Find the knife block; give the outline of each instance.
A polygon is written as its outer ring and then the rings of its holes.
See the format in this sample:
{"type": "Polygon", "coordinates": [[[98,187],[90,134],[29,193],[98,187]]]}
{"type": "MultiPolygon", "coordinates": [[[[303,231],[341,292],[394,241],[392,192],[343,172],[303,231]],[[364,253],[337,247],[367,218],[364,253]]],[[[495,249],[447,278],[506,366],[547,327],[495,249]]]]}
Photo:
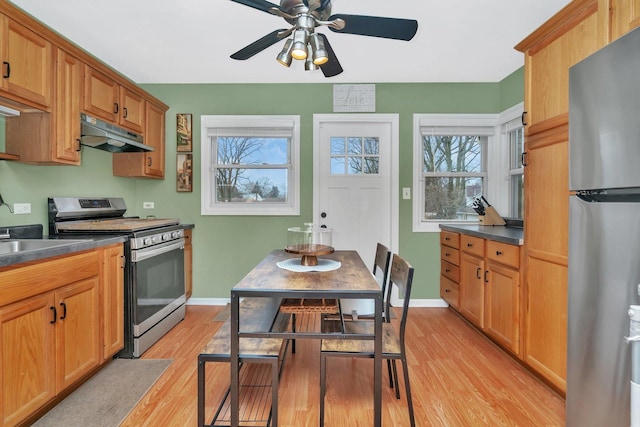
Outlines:
{"type": "Polygon", "coordinates": [[[479,225],[505,225],[506,223],[503,219],[492,206],[485,207],[485,215],[479,217],[479,225]]]}

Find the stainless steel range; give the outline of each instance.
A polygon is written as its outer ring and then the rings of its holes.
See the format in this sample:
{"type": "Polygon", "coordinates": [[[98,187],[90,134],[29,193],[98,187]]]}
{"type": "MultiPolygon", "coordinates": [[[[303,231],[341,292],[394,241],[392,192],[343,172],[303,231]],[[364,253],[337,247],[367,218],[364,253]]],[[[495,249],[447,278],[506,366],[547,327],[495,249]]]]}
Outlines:
{"type": "Polygon", "coordinates": [[[48,199],[49,225],[49,235],[71,234],[75,236],[82,235],[125,235],[129,237],[125,245],[125,292],[124,296],[125,330],[125,340],[124,349],[116,356],[126,358],[136,358],[140,356],[174,326],[185,318],[184,245],[184,231],[178,219],[168,219],[125,217],[126,207],[123,198],[96,198],[54,197],[48,199]]]}

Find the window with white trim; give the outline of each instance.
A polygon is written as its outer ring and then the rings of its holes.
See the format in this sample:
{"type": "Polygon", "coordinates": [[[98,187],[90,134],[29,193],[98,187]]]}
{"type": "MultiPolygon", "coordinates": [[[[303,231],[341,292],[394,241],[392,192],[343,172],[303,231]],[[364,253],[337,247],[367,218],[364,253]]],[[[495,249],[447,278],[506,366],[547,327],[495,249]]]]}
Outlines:
{"type": "Polygon", "coordinates": [[[416,114],[414,118],[414,198],[413,203],[414,231],[439,231],[438,224],[448,222],[453,223],[478,222],[478,215],[472,207],[474,199],[481,195],[487,195],[488,177],[488,154],[496,133],[496,115],[460,115],[416,114]]]}
{"type": "Polygon", "coordinates": [[[300,122],[299,116],[201,116],[202,187],[201,192],[201,214],[206,215],[299,215],[299,156],[300,122]]]}
{"type": "Polygon", "coordinates": [[[514,218],[523,218],[524,212],[524,167],[522,163],[522,159],[524,150],[524,128],[520,120],[507,124],[507,130],[509,149],[509,181],[510,189],[509,193],[510,199],[510,210],[509,215],[514,218]]]}

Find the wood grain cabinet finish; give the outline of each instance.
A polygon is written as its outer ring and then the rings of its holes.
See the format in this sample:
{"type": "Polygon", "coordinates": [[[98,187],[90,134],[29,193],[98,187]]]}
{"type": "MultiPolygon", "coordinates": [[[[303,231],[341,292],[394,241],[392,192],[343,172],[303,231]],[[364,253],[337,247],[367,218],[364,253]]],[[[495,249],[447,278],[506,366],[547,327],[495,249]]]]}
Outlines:
{"type": "Polygon", "coordinates": [[[484,258],[465,251],[464,246],[462,246],[460,273],[460,312],[465,317],[473,324],[482,329],[484,326],[484,300],[485,284],[484,286],[485,275],[484,258]]]}
{"type": "Polygon", "coordinates": [[[609,41],[613,41],[635,28],[640,27],[640,0],[599,0],[607,5],[608,5],[609,14],[605,23],[610,28],[609,35],[609,41]]]}
{"type": "Polygon", "coordinates": [[[84,75],[84,88],[85,92],[84,101],[84,111],[90,115],[94,115],[102,119],[138,133],[144,133],[145,105],[145,101],[142,96],[123,86],[106,75],[96,70],[90,66],[86,64],[84,75]]]}
{"type": "Polygon", "coordinates": [[[0,389],[0,426],[14,426],[25,422],[43,407],[65,396],[65,391],[84,379],[100,365],[106,362],[105,351],[112,354],[118,346],[112,346],[112,350],[103,350],[105,342],[119,341],[123,347],[123,295],[122,244],[107,248],[92,250],[66,256],[0,269],[0,389]],[[118,332],[110,328],[119,328],[118,332]]]}
{"type": "Polygon", "coordinates": [[[165,172],[165,116],[166,108],[147,102],[145,109],[146,118],[145,122],[144,143],[154,148],[154,151],[148,152],[126,153],[114,153],[112,169],[114,176],[145,178],[163,179],[165,172]]]}
{"type": "Polygon", "coordinates": [[[0,55],[2,63],[2,80],[0,84],[0,91],[3,96],[48,111],[51,105],[53,72],[53,49],[50,42],[33,31],[5,15],[0,15],[0,55]]]}
{"type": "Polygon", "coordinates": [[[24,113],[17,117],[10,117],[5,120],[6,126],[6,151],[19,155],[21,161],[25,163],[49,165],[61,164],[66,165],[79,165],[81,161],[80,140],[80,104],[78,100],[82,99],[83,88],[82,84],[83,68],[83,63],[76,58],[62,50],[55,48],[55,69],[54,88],[55,94],[51,112],[34,112],[24,113]]]}
{"type": "Polygon", "coordinates": [[[190,298],[192,294],[193,282],[192,266],[193,264],[193,247],[192,243],[193,235],[193,229],[185,229],[184,232],[185,243],[184,252],[185,287],[186,299],[190,298]]]}
{"type": "Polygon", "coordinates": [[[124,348],[124,250],[122,245],[116,245],[102,249],[102,266],[103,270],[101,276],[103,293],[101,309],[101,313],[103,325],[103,339],[102,360],[107,361],[120,350],[124,348]]]}
{"type": "Polygon", "coordinates": [[[15,425],[25,419],[83,376],[98,366],[101,360],[99,352],[100,323],[99,316],[99,263],[97,251],[94,251],[11,269],[0,271],[0,320],[1,328],[0,355],[0,374],[3,379],[0,412],[3,426],[15,425]]]}
{"type": "Polygon", "coordinates": [[[459,268],[460,258],[459,244],[460,234],[442,230],[440,234],[441,250],[441,265],[440,288],[440,295],[448,304],[457,309],[459,308],[459,288],[460,272],[459,268]]]}

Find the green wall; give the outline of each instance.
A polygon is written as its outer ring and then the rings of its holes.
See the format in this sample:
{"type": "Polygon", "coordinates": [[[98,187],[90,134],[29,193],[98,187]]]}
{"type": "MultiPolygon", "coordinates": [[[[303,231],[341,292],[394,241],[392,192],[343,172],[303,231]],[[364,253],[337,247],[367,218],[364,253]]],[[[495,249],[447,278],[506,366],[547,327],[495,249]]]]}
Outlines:
{"type": "MultiPolygon", "coordinates": [[[[141,86],[171,107],[166,116],[167,151],[166,179],[162,181],[113,177],[111,173],[111,154],[85,147],[82,154],[82,166],[34,166],[0,160],[0,192],[7,203],[32,203],[32,214],[11,216],[5,206],[0,208],[0,225],[46,223],[46,198],[50,196],[123,196],[129,208],[128,215],[178,217],[185,223],[194,223],[194,298],[228,298],[230,289],[271,249],[285,247],[287,227],[312,221],[312,133],[314,113],[332,113],[332,83],[321,84],[164,84],[141,86]],[[211,114],[296,114],[301,116],[301,217],[264,217],[200,216],[200,116],[211,114]],[[176,193],[175,117],[177,113],[193,113],[194,192],[190,193],[176,193]],[[143,201],[155,201],[155,210],[142,210],[143,201]]],[[[523,100],[522,69],[502,81],[495,83],[386,83],[376,84],[376,113],[398,113],[400,117],[400,187],[412,187],[412,122],[414,113],[497,113],[523,100]]],[[[412,206],[410,200],[400,200],[399,252],[416,267],[413,295],[415,299],[433,299],[439,296],[439,235],[435,233],[412,233],[412,206]]]]}

